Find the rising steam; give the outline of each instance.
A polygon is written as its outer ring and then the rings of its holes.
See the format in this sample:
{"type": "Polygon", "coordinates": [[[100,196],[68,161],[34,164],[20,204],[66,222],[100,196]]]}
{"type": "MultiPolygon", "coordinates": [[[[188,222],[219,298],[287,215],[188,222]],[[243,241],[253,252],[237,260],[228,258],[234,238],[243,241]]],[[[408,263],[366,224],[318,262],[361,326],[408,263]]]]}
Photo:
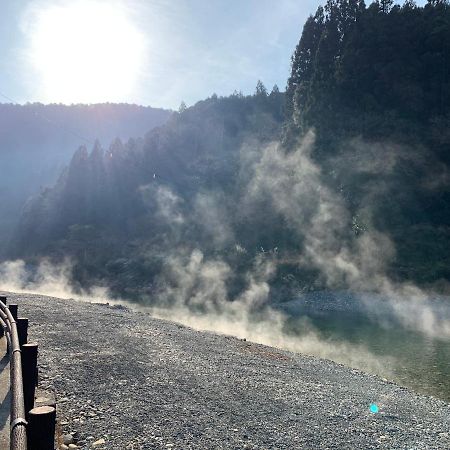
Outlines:
{"type": "MultiPolygon", "coordinates": [[[[355,367],[389,376],[387,359],[372,355],[365,347],[322,339],[312,325],[303,321],[301,337],[286,334],[287,313],[272,305],[270,281],[276,272],[278,261],[274,254],[263,253],[255,257],[243,276],[245,286],[236,295],[229,290],[230,280],[236,277],[236,268],[218,256],[206,256],[203,250],[183,243],[181,230],[187,224],[196,224],[218,250],[230,246],[240,253],[247,252],[236,239],[231,223],[227,220],[233,208],[248,214],[261,203],[271,206],[268,211],[280,217],[292,233],[303,242],[303,250],[295,256],[298,266],[315,268],[323,281],[330,289],[343,288],[359,293],[361,307],[381,321],[386,311],[404,326],[432,337],[450,339],[450,320],[447,308],[437,309],[429,304],[428,295],[412,284],[393,282],[387,274],[387,267],[396,254],[391,239],[371,227],[371,211],[367,206],[373,192],[366,187],[364,209],[360,214],[365,217],[365,231],[355,238],[352,229],[354,214],[350,213],[342,197],[326,184],[320,168],[312,159],[315,137],[313,132],[309,132],[295,150],[289,152],[276,142],[262,149],[253,143],[247,143],[241,148],[240,183],[246,188],[240,204],[227,206],[220,192],[200,192],[193,201],[193,210],[189,210],[179,196],[167,186],[154,184],[140,187],[143,198],[156,208],[156,216],[172,234],[174,245],[167,256],[156,283],[155,295],[146,306],[154,316],[177,321],[196,328],[230,334],[264,344],[323,357],[355,367]]],[[[31,281],[27,279],[24,262],[4,262],[0,267],[0,285],[2,289],[17,292],[30,291],[61,297],[73,297],[74,293],[69,282],[70,263],[56,268],[46,261],[42,262],[36,275],[31,281]]],[[[381,152],[364,143],[368,158],[365,164],[360,161],[355,165],[360,171],[389,169],[394,163],[381,152]]],[[[363,145],[352,140],[351,145],[363,145]]]]}

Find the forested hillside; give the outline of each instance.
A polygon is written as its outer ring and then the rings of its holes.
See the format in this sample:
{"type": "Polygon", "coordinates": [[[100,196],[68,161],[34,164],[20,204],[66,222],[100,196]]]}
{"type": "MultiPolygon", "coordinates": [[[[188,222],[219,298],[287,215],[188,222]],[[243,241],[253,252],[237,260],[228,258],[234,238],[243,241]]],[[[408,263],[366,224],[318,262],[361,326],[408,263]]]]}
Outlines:
{"type": "MultiPolygon", "coordinates": [[[[32,258],[46,255],[63,260],[67,255],[76,261],[74,279],[83,285],[104,280],[123,295],[128,291],[138,294],[152,289],[152,279],[157,275],[169,253],[184,247],[188,249],[200,248],[207,254],[228,252],[236,244],[226,229],[228,220],[234,227],[247,219],[234,207],[242,194],[241,168],[243,155],[241,151],[242,144],[259,145],[279,138],[283,116],[284,95],[275,90],[269,95],[260,82],[257,95],[247,97],[237,94],[224,98],[211,97],[177,114],[165,125],[151,132],[143,139],[131,140],[125,143],[118,139],[105,149],[98,144],[88,150],[84,145],[75,153],[69,166],[61,175],[54,188],[45,190],[29,201],[24,210],[20,227],[10,249],[10,257],[32,258]]],[[[246,235],[235,239],[253,239],[253,226],[261,225],[257,222],[245,227],[246,235]]],[[[255,236],[253,247],[262,245],[259,238],[255,236]]]]}
{"type": "Polygon", "coordinates": [[[114,142],[110,147],[79,148],[53,188],[44,190],[28,202],[8,257],[34,261],[45,255],[58,262],[69,256],[73,262],[72,281],[77,286],[108,285],[115,294],[133,298],[154,298],[164,284],[166,302],[182,294],[198,308],[202,303],[195,293],[207,291],[209,300],[219,297],[234,299],[255,291],[261,280],[267,282],[273,296],[287,297],[293,292],[327,287],[373,289],[386,278],[430,285],[450,279],[450,172],[450,9],[446,1],[431,0],[424,8],[409,0],[401,7],[388,0],[374,2],[367,7],[362,0],[330,0],[308,19],[292,59],[292,70],[285,95],[275,87],[270,94],[260,81],[253,96],[212,97],[174,115],[167,123],[141,139],[114,142]]]}
{"type": "Polygon", "coordinates": [[[166,122],[171,113],[170,111],[134,105],[99,104],[95,105],[54,105],[31,104],[22,105],[10,104],[0,104],[0,166],[1,170],[0,189],[0,254],[5,248],[5,243],[17,220],[24,203],[28,197],[41,189],[54,184],[64,166],[68,164],[74,152],[82,143],[93,142],[97,139],[105,145],[109,144],[116,136],[125,139],[142,136],[151,129],[166,122]]]}
{"type": "Polygon", "coordinates": [[[311,128],[316,129],[317,147],[314,157],[329,174],[328,180],[341,194],[358,227],[370,226],[393,238],[397,255],[390,272],[417,281],[448,279],[450,275],[447,252],[450,242],[450,192],[449,188],[450,136],[450,11],[447,0],[429,0],[424,8],[417,7],[413,1],[406,1],[403,6],[395,5],[392,0],[376,1],[367,7],[361,0],[330,0],[306,21],[300,41],[292,57],[292,72],[287,85],[287,122],[284,139],[287,145],[293,145],[298,137],[311,128]]]}
{"type": "Polygon", "coordinates": [[[289,129],[294,137],[314,126],[323,140],[357,134],[370,139],[384,139],[389,136],[397,141],[415,144],[419,142],[432,146],[434,151],[444,158],[448,158],[450,107],[450,85],[449,68],[450,34],[448,2],[444,0],[429,0],[425,8],[418,8],[413,1],[408,1],[401,7],[391,0],[377,1],[366,8],[362,0],[330,0],[306,21],[299,43],[292,58],[292,72],[287,85],[289,129]]]}

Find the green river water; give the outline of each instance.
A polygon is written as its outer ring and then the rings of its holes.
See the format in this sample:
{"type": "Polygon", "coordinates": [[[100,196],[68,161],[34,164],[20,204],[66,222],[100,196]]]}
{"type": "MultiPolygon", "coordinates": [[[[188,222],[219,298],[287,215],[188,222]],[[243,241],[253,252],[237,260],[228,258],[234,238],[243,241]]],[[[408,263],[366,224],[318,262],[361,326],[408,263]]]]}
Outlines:
{"type": "MultiPolygon", "coordinates": [[[[340,344],[354,346],[358,348],[362,347],[368,350],[372,357],[379,358],[382,362],[381,367],[375,369],[371,367],[358,367],[365,370],[390,379],[401,385],[411,388],[420,393],[434,396],[450,403],[450,340],[445,338],[433,338],[419,332],[393,325],[387,326],[368,318],[365,314],[334,311],[317,313],[306,313],[307,322],[312,325],[319,336],[332,347],[335,344],[340,344]]],[[[288,326],[290,334],[302,335],[304,329],[305,315],[301,318],[291,319],[288,326]]]]}

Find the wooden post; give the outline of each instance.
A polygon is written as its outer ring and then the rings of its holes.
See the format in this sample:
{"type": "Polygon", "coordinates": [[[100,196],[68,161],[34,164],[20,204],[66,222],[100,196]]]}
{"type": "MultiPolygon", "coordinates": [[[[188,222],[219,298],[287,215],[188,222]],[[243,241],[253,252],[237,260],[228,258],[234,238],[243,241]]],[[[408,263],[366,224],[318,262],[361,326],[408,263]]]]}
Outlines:
{"type": "Polygon", "coordinates": [[[40,406],[32,409],[28,415],[28,426],[27,430],[28,438],[28,450],[54,450],[56,415],[56,409],[49,406],[40,406]]]}
{"type": "Polygon", "coordinates": [[[23,344],[21,353],[23,386],[25,409],[26,415],[32,409],[34,408],[35,390],[37,383],[37,366],[38,344],[34,343],[29,344],[23,344]]]}
{"type": "Polygon", "coordinates": [[[17,322],[17,327],[19,342],[20,347],[27,343],[28,323],[28,318],[18,318],[16,322],[17,322]]]}
{"type": "Polygon", "coordinates": [[[18,314],[18,305],[16,304],[9,304],[9,306],[8,307],[15,321],[16,320],[17,322],[18,314]]]}

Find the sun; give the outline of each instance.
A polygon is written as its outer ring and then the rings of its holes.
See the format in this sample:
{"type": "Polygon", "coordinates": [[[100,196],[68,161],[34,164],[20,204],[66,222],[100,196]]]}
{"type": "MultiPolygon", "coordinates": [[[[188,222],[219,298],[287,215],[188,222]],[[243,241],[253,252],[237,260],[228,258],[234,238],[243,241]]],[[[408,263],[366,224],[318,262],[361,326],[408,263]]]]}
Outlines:
{"type": "Polygon", "coordinates": [[[48,102],[75,103],[92,103],[109,101],[113,102],[126,101],[135,89],[140,76],[146,52],[146,41],[144,35],[134,24],[128,11],[119,2],[109,1],[70,0],[35,10],[30,16],[26,28],[29,44],[26,54],[36,76],[33,81],[34,95],[48,102]]]}

